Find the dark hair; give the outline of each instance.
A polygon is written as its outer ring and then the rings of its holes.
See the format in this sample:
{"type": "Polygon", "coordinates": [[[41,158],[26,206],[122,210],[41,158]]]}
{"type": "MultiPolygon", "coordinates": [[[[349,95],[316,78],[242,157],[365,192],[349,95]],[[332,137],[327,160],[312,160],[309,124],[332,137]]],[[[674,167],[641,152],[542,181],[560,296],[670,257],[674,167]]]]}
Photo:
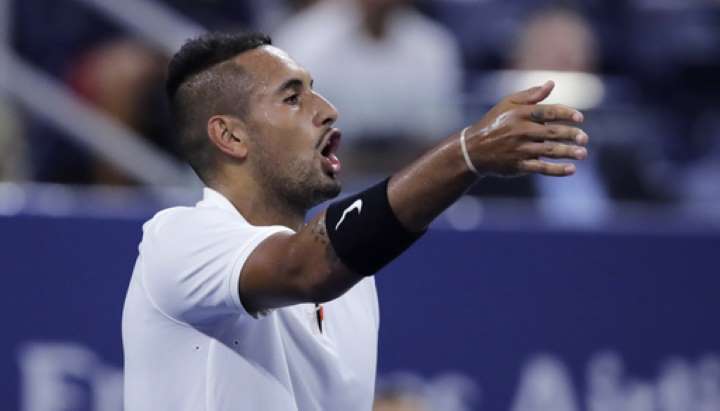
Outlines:
{"type": "Polygon", "coordinates": [[[166,86],[166,90],[169,100],[173,99],[181,85],[192,76],[230,59],[246,51],[254,49],[264,45],[272,44],[270,37],[261,33],[228,33],[216,32],[206,34],[197,38],[188,40],[172,58],[169,64],[166,86]]]}
{"type": "Polygon", "coordinates": [[[246,112],[248,85],[243,86],[243,80],[247,80],[247,76],[242,68],[234,64],[223,64],[241,53],[272,43],[270,37],[261,33],[216,33],[206,34],[197,38],[188,40],[172,58],[169,64],[166,83],[166,92],[176,123],[182,153],[200,178],[207,182],[214,151],[206,135],[206,123],[211,116],[222,113],[242,115],[246,112]]]}

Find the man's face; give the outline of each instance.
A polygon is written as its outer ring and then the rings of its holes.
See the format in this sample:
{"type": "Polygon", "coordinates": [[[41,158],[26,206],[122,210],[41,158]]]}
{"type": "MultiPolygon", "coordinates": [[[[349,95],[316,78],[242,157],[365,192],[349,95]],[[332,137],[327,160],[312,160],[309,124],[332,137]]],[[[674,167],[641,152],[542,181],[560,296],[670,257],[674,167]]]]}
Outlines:
{"type": "Polygon", "coordinates": [[[250,95],[247,115],[244,120],[250,139],[248,159],[256,178],[283,201],[287,201],[292,206],[307,209],[340,193],[341,187],[338,177],[340,163],[335,154],[340,141],[340,131],[332,127],[338,114],[335,108],[326,100],[312,89],[312,80],[308,72],[297,64],[283,51],[271,46],[265,46],[242,54],[235,59],[249,73],[253,85],[250,95]]]}

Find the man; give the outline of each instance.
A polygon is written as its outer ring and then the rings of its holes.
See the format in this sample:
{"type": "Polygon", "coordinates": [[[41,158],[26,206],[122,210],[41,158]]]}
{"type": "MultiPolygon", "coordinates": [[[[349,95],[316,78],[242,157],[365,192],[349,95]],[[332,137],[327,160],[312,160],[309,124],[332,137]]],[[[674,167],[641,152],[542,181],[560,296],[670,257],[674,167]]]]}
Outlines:
{"type": "Polygon", "coordinates": [[[212,34],[187,42],[170,63],[167,87],[188,161],[206,185],[203,199],[194,207],[178,207],[162,211],[146,223],[123,314],[125,365],[125,402],[127,410],[368,410],[372,407],[379,319],[373,274],[407,248],[426,230],[430,222],[481,176],[490,174],[513,175],[529,172],[565,177],[575,172],[574,164],[546,162],[539,157],[584,159],[587,134],[568,123],[581,123],[582,115],[570,107],[537,105],[552,92],[552,82],[509,96],[475,124],[445,139],[415,162],[378,185],[332,205],[304,224],[305,214],[310,207],[340,194],[340,162],[336,155],[341,132],[332,126],[338,115],[333,106],[314,91],[311,75],[262,35],[212,34]]]}

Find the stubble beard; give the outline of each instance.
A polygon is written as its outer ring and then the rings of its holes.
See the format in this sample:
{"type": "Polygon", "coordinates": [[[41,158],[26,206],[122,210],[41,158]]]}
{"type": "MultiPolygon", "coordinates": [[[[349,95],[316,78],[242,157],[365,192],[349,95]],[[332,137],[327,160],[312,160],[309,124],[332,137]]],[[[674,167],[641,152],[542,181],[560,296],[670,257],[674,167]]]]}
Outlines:
{"type": "Polygon", "coordinates": [[[267,189],[268,200],[273,199],[278,202],[277,206],[290,208],[293,212],[305,214],[309,209],[327,200],[338,196],[341,191],[341,186],[338,180],[326,175],[318,169],[314,162],[295,157],[289,162],[281,164],[263,152],[256,166],[259,176],[267,189]]]}

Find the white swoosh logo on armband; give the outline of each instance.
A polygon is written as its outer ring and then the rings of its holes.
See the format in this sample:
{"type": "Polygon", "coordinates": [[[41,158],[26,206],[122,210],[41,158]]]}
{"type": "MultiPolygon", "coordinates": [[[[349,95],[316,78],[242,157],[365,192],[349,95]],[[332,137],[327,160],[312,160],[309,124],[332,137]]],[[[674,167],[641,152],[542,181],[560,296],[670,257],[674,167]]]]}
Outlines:
{"type": "Polygon", "coordinates": [[[359,199],[355,201],[352,204],[344,210],[340,219],[336,225],[335,229],[337,230],[342,222],[343,222],[345,218],[348,213],[354,210],[358,210],[358,216],[361,212],[362,206],[362,201],[363,200],[359,199]]]}

